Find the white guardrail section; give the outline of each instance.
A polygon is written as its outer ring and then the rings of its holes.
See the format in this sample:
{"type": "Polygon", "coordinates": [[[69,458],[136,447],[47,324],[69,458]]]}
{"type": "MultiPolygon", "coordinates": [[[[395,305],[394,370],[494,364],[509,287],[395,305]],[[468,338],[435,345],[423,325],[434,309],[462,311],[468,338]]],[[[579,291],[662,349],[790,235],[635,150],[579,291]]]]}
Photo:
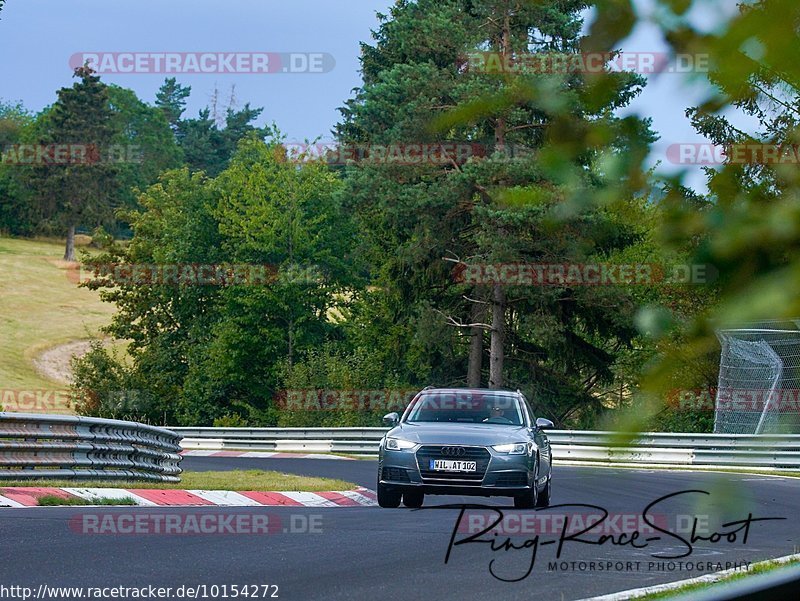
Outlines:
{"type": "MultiPolygon", "coordinates": [[[[800,469],[800,435],[749,435],[648,433],[629,436],[620,433],[589,431],[547,431],[556,461],[641,464],[676,466],[716,466],[800,469]]],[[[231,450],[251,450],[285,452],[314,452],[375,455],[386,428],[174,428],[185,437],[181,446],[186,449],[231,450]]]]}
{"type": "Polygon", "coordinates": [[[180,435],[170,430],[136,423],[92,418],[57,415],[35,415],[0,412],[0,480],[29,480],[41,478],[74,479],[111,479],[180,482],[180,435]]]}

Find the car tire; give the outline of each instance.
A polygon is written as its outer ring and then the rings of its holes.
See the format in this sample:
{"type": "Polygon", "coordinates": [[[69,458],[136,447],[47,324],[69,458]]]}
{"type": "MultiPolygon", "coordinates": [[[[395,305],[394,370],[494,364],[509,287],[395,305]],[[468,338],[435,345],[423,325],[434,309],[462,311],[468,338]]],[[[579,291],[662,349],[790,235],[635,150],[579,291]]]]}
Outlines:
{"type": "Polygon", "coordinates": [[[395,508],[399,507],[401,500],[401,493],[396,491],[389,490],[385,485],[378,483],[377,488],[377,495],[378,505],[383,508],[395,508]]]}
{"type": "Polygon", "coordinates": [[[538,476],[538,457],[531,488],[523,493],[514,497],[514,507],[517,509],[530,509],[538,506],[538,488],[537,484],[538,476]]]}
{"type": "Polygon", "coordinates": [[[424,493],[415,491],[404,492],[402,500],[404,506],[410,508],[419,508],[423,506],[424,500],[424,493]]]}
{"type": "Polygon", "coordinates": [[[548,480],[544,491],[538,495],[536,507],[540,508],[544,508],[549,507],[551,501],[552,483],[552,475],[548,480]]]}

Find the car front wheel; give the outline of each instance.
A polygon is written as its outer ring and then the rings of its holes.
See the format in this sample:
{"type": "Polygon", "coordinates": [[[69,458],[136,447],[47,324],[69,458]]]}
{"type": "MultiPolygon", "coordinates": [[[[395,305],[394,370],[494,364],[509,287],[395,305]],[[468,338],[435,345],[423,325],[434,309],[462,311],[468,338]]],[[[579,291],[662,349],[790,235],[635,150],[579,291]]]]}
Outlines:
{"type": "Polygon", "coordinates": [[[418,508],[422,507],[424,500],[424,493],[415,491],[410,491],[403,493],[403,503],[405,507],[412,508],[418,508]]]}
{"type": "Polygon", "coordinates": [[[547,484],[544,491],[540,494],[538,496],[536,507],[542,508],[549,507],[551,500],[552,479],[548,478],[547,484]]]}
{"type": "Polygon", "coordinates": [[[399,507],[401,500],[401,493],[389,489],[384,485],[378,483],[377,488],[377,495],[378,505],[383,508],[395,508],[399,507]]]}
{"type": "Polygon", "coordinates": [[[537,484],[538,476],[538,459],[532,482],[531,488],[523,493],[514,497],[514,507],[518,509],[530,509],[538,506],[539,499],[538,498],[538,488],[537,484]]]}

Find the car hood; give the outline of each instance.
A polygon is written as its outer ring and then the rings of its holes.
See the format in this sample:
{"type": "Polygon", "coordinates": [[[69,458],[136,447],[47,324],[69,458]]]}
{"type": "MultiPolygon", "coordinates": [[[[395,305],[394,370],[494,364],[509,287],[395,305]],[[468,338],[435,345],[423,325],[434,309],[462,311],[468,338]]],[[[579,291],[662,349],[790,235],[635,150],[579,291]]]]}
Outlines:
{"type": "Polygon", "coordinates": [[[527,441],[530,435],[526,427],[518,426],[492,424],[428,423],[421,423],[417,424],[405,423],[392,429],[387,435],[404,439],[415,443],[428,444],[473,445],[484,446],[527,441]]]}

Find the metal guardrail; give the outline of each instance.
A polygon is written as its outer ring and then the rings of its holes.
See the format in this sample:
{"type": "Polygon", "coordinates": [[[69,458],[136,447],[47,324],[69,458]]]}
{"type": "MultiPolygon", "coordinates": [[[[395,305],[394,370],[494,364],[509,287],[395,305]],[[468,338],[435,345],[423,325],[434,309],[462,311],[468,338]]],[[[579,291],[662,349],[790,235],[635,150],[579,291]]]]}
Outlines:
{"type": "Polygon", "coordinates": [[[182,437],[171,430],[136,423],[83,417],[10,413],[0,413],[0,480],[29,480],[43,478],[72,479],[111,479],[180,482],[180,442],[182,437]]]}
{"type": "MultiPolygon", "coordinates": [[[[663,465],[749,467],[789,469],[800,469],[800,435],[773,435],[765,436],[743,435],[663,433],[648,433],[626,438],[622,433],[590,431],[548,431],[548,436],[552,444],[554,459],[561,461],[663,465]]],[[[286,452],[322,452],[356,454],[377,454],[379,441],[388,429],[381,428],[174,428],[184,436],[183,448],[222,450],[252,450],[286,452]]]]}

